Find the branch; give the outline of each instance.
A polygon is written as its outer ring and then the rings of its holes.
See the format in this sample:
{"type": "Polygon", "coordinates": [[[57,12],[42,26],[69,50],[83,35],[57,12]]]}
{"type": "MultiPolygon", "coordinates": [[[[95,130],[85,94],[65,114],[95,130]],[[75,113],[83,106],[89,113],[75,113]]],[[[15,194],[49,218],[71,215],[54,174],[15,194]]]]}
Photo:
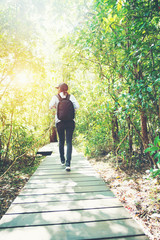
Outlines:
{"type": "Polygon", "coordinates": [[[86,60],[94,63],[99,65],[99,63],[93,60],[87,58],[82,55],[81,56],[80,54],[81,58],[87,59],[86,60]]]}
{"type": "MultiPolygon", "coordinates": [[[[143,144],[143,138],[139,132],[136,128],[134,124],[129,117],[129,116],[127,113],[126,115],[130,123],[134,128],[137,133],[142,141],[143,144]]],[[[114,96],[109,92],[108,92],[114,101],[117,102],[120,107],[121,107],[120,103],[116,100],[114,96]]],[[[123,109],[122,111],[124,111],[123,109]]]]}
{"type": "Polygon", "coordinates": [[[28,150],[25,151],[27,152],[25,152],[21,155],[17,157],[16,157],[14,161],[6,171],[0,176],[0,181],[4,176],[12,167],[18,159],[22,157],[32,149],[36,147],[37,145],[38,147],[38,145],[43,138],[44,140],[44,138],[48,132],[49,132],[53,125],[53,120],[52,122],[48,129],[37,142],[32,145],[28,150]]]}
{"type": "Polygon", "coordinates": [[[13,115],[14,111],[12,111],[11,116],[11,120],[10,133],[7,145],[6,153],[4,158],[6,161],[7,158],[10,145],[12,135],[13,125],[13,115]]]}
{"type": "Polygon", "coordinates": [[[8,75],[14,68],[17,60],[15,60],[13,64],[10,68],[10,71],[9,69],[7,73],[6,71],[6,75],[5,72],[7,68],[7,67],[3,69],[2,77],[0,81],[1,84],[4,80],[5,80],[8,75]]]}
{"type": "Polygon", "coordinates": [[[117,156],[118,152],[118,151],[121,145],[127,137],[132,129],[132,125],[131,127],[124,138],[123,139],[118,146],[116,150],[116,156],[117,166],[118,164],[118,154],[117,156]]]}
{"type": "Polygon", "coordinates": [[[7,89],[11,83],[13,81],[11,80],[7,85],[3,93],[1,94],[0,99],[0,101],[5,94],[7,90],[7,89]]]}

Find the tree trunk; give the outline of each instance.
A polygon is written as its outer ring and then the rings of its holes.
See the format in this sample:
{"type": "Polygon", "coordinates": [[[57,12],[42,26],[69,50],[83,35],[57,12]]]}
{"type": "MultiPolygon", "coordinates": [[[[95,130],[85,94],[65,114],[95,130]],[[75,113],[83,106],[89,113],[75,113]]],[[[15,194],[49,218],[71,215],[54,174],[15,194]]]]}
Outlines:
{"type": "Polygon", "coordinates": [[[160,96],[159,98],[159,112],[158,117],[160,122],[160,96]]]}
{"type": "MultiPolygon", "coordinates": [[[[142,108],[141,113],[141,124],[142,138],[143,142],[141,143],[143,143],[143,147],[146,148],[148,147],[149,141],[148,135],[147,124],[147,117],[144,110],[142,108]]],[[[151,154],[147,153],[148,156],[150,161],[151,165],[154,164],[152,165],[156,166],[156,163],[153,157],[149,155],[151,154]]]]}
{"type": "MultiPolygon", "coordinates": [[[[159,98],[159,117],[158,115],[159,119],[158,117],[159,121],[158,119],[159,125],[160,128],[160,96],[159,98]]],[[[160,131],[159,133],[159,138],[160,136],[160,131]]]]}
{"type": "Polygon", "coordinates": [[[145,147],[148,147],[149,139],[148,138],[147,123],[147,117],[144,110],[142,108],[141,113],[141,129],[142,133],[143,141],[145,147]]]}
{"type": "Polygon", "coordinates": [[[118,120],[116,115],[114,114],[112,114],[112,136],[114,145],[113,149],[115,153],[115,151],[119,142],[118,129],[118,120]]]}
{"type": "Polygon", "coordinates": [[[2,152],[2,147],[1,134],[0,135],[0,162],[2,159],[2,153],[1,150],[2,152]]]}
{"type": "Polygon", "coordinates": [[[9,150],[11,139],[12,134],[13,122],[13,111],[11,114],[11,122],[10,129],[10,133],[7,145],[6,152],[4,159],[6,162],[8,155],[9,150]]]}
{"type": "Polygon", "coordinates": [[[50,142],[57,142],[57,137],[56,128],[54,127],[52,127],[50,133],[50,142]]]}
{"type": "MultiPolygon", "coordinates": [[[[132,131],[130,131],[129,136],[129,152],[130,158],[132,156],[133,148],[133,142],[132,135],[132,131]]],[[[128,127],[129,131],[131,129],[131,125],[129,120],[128,122],[128,127]]],[[[130,117],[127,118],[130,119],[130,117]]]]}

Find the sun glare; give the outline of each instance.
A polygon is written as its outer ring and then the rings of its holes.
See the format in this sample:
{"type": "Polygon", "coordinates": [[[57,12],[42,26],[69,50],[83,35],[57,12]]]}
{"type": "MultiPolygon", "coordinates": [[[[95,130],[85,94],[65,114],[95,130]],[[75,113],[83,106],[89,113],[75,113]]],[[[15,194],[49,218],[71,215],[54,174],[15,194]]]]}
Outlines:
{"type": "Polygon", "coordinates": [[[16,84],[24,86],[22,85],[26,85],[31,82],[32,78],[33,78],[31,73],[30,73],[27,71],[23,71],[19,72],[15,77],[15,80],[16,84]]]}

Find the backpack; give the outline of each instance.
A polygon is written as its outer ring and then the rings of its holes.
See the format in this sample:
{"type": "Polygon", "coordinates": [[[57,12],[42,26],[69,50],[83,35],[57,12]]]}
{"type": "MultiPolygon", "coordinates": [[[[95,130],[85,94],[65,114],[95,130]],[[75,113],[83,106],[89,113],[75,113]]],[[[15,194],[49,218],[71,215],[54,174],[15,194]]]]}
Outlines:
{"type": "Polygon", "coordinates": [[[57,108],[57,116],[59,120],[64,121],[71,121],[73,120],[75,116],[75,112],[74,107],[72,101],[70,101],[70,96],[71,95],[67,94],[66,98],[62,98],[59,94],[57,96],[59,100],[59,102],[57,108]]]}

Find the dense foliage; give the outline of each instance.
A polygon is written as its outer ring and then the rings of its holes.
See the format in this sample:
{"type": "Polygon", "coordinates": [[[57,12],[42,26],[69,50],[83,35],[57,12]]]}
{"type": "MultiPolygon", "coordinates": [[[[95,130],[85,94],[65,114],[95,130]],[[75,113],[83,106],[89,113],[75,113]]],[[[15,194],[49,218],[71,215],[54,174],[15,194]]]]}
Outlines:
{"type": "MultiPolygon", "coordinates": [[[[96,0],[88,13],[84,22],[76,30],[73,34],[62,43],[68,52],[64,54],[65,61],[72,66],[76,66],[74,70],[70,71],[73,76],[72,78],[77,80],[76,88],[78,89],[81,99],[81,109],[77,118],[78,126],[78,134],[77,138],[84,143],[87,154],[97,154],[109,151],[111,150],[132,164],[134,154],[138,154],[135,161],[140,162],[143,154],[149,143],[152,143],[159,133],[160,127],[160,100],[159,96],[160,92],[159,63],[158,59],[159,43],[159,9],[157,1],[138,0],[134,1],[112,1],[106,0],[102,1],[96,0]],[[81,71],[82,76],[80,82],[77,76],[77,71],[81,71]]],[[[150,161],[154,166],[157,160],[151,158],[150,161]]]]}
{"type": "Polygon", "coordinates": [[[48,90],[46,88],[49,83],[47,80],[48,71],[46,67],[45,57],[40,47],[42,42],[36,24],[32,24],[33,19],[32,18],[34,14],[31,10],[31,4],[27,1],[1,1],[0,6],[0,46],[1,50],[0,57],[0,158],[4,163],[9,160],[13,160],[30,149],[29,154],[33,152],[30,148],[36,142],[40,139],[49,125],[48,121],[49,117],[48,112],[48,101],[47,94],[48,90]],[[47,82],[43,82],[45,78],[47,82]]]}
{"type": "Polygon", "coordinates": [[[12,161],[23,154],[34,154],[39,146],[49,142],[49,137],[53,130],[48,131],[51,124],[54,120],[54,113],[49,112],[48,108],[52,95],[56,93],[54,85],[64,80],[66,75],[61,64],[61,55],[56,51],[58,39],[74,27],[71,25],[77,24],[76,19],[81,15],[81,11],[86,10],[82,0],[78,1],[71,1],[43,0],[39,1],[33,0],[1,0],[0,3],[0,91],[0,163],[5,165],[8,161],[12,161]],[[76,10],[70,15],[72,9],[76,10]]]}
{"type": "MultiPolygon", "coordinates": [[[[23,153],[39,140],[49,127],[53,116],[48,110],[48,104],[54,92],[53,88],[55,83],[63,81],[68,82],[72,92],[80,103],[80,108],[76,117],[76,126],[75,141],[88,156],[103,154],[111,152],[131,164],[134,163],[138,165],[141,161],[142,157],[145,153],[147,158],[148,151],[144,152],[159,134],[160,126],[160,84],[158,54],[159,46],[159,8],[157,0],[131,0],[127,1],[123,0],[65,1],[58,1],[11,0],[1,1],[0,6],[0,101],[0,160],[6,161],[15,159],[19,155],[23,153]]],[[[155,165],[158,160],[158,148],[150,158],[151,165],[155,165]]],[[[47,134],[44,140],[49,141],[49,134],[47,134]]]]}

